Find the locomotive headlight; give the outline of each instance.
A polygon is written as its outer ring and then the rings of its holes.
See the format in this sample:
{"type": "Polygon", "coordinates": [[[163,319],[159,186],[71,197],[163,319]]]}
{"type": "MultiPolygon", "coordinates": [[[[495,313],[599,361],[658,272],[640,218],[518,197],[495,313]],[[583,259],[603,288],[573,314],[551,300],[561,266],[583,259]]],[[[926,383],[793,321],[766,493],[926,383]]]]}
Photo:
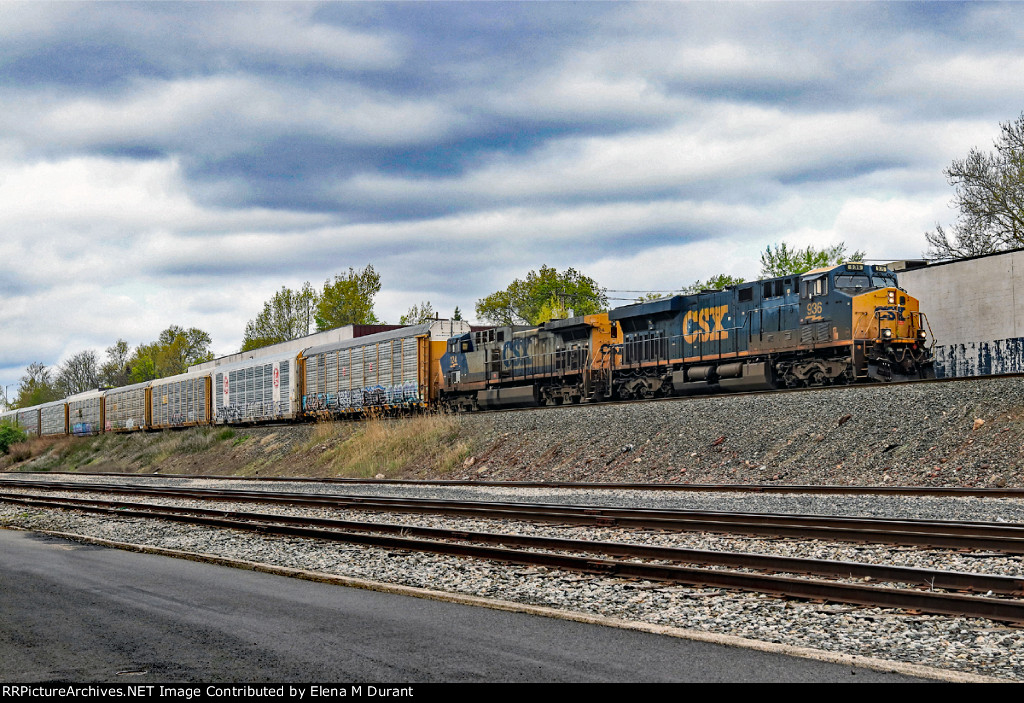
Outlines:
{"type": "Polygon", "coordinates": [[[895,291],[890,290],[889,292],[888,290],[888,302],[890,305],[894,305],[896,300],[896,295],[895,291]]]}
{"type": "Polygon", "coordinates": [[[917,333],[917,338],[922,341],[925,340],[926,336],[926,331],[923,329],[919,329],[917,333]]]}
{"type": "Polygon", "coordinates": [[[886,328],[882,330],[882,337],[885,339],[891,339],[893,335],[893,333],[891,329],[886,328]]]}

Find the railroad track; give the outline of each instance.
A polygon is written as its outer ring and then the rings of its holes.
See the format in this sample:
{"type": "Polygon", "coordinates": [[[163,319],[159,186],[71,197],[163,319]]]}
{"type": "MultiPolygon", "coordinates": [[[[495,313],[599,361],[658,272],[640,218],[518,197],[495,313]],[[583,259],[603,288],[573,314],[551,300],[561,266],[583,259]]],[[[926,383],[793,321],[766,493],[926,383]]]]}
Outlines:
{"type": "MultiPolygon", "coordinates": [[[[1012,597],[1024,594],[1024,578],[834,561],[555,538],[251,512],[228,509],[205,509],[124,501],[2,493],[1,501],[37,508],[78,510],[135,519],[158,519],[265,534],[354,543],[368,546],[456,556],[661,582],[751,591],[779,596],[972,617],[1024,624],[1024,601],[1012,597]],[[901,588],[775,575],[780,573],[824,576],[836,579],[866,579],[876,582],[903,584],[901,588]],[[986,595],[980,596],[948,591],[969,591],[986,595]]],[[[171,499],[278,502],[294,505],[394,511],[394,506],[409,500],[361,499],[354,504],[331,502],[346,496],[253,495],[249,492],[90,485],[85,491],[145,494],[171,499]]],[[[1024,540],[1024,526],[918,521],[898,521],[916,525],[922,533],[925,525],[941,525],[946,536],[970,537],[972,532],[989,541],[994,530],[1001,539],[1024,540]]],[[[523,504],[501,504],[491,517],[537,520],[539,515],[560,523],[580,507],[544,505],[532,513],[512,513],[508,507],[523,504]],[[567,508],[560,514],[554,508],[567,508]]],[[[24,490],[79,490],[83,485],[51,482],[25,482],[14,487],[24,490]]],[[[411,502],[447,513],[438,503],[453,503],[420,499],[411,502]]],[[[671,513],[675,511],[608,509],[615,513],[671,513]]],[[[812,516],[767,516],[782,521],[812,516]]],[[[480,513],[479,504],[466,507],[476,517],[480,513]]],[[[884,520],[862,519],[877,527],[884,520]]],[[[835,520],[861,522],[859,518],[835,518],[835,520]]],[[[883,531],[873,528],[868,532],[879,537],[883,531]]],[[[766,516],[735,514],[734,518],[766,516]]]]}
{"type": "MultiPolygon", "coordinates": [[[[146,478],[220,481],[244,481],[252,483],[306,483],[350,485],[415,486],[595,490],[688,492],[701,493],[711,492],[734,493],[903,496],[932,497],[1024,498],[1024,488],[933,487],[917,486],[796,485],[792,484],[694,484],[615,482],[588,483],[584,482],[455,480],[445,479],[383,479],[326,477],[322,478],[277,476],[241,476],[182,474],[129,474],[113,472],[71,472],[49,471],[46,476],[146,478]]],[[[18,476],[33,475],[25,472],[0,472],[0,476],[18,476]]]]}
{"type": "Polygon", "coordinates": [[[0,485],[32,490],[44,489],[93,493],[112,493],[210,501],[268,503],[296,506],[397,513],[433,514],[469,518],[487,518],[590,526],[751,535],[778,538],[818,539],[869,544],[885,544],[931,548],[995,551],[1007,554],[1024,554],[1024,524],[902,519],[898,520],[870,517],[835,516],[637,508],[487,501],[469,501],[326,494],[293,493],[117,484],[90,484],[29,480],[0,479],[0,485]]]}

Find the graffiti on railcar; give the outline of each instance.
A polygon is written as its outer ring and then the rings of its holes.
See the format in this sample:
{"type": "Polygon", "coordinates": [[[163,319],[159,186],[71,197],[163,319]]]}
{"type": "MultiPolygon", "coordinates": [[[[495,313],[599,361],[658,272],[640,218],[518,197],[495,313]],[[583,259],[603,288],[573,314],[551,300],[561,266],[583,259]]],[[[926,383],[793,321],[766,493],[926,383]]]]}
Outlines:
{"type": "Polygon", "coordinates": [[[302,396],[302,407],[304,412],[315,414],[334,414],[371,407],[403,406],[422,402],[417,383],[413,381],[394,386],[376,385],[358,389],[340,391],[336,393],[319,393],[302,396]]]}
{"type": "Polygon", "coordinates": [[[216,420],[221,423],[250,422],[265,420],[280,419],[288,416],[290,409],[290,403],[286,400],[278,400],[274,401],[258,401],[228,405],[217,409],[216,420]]]}

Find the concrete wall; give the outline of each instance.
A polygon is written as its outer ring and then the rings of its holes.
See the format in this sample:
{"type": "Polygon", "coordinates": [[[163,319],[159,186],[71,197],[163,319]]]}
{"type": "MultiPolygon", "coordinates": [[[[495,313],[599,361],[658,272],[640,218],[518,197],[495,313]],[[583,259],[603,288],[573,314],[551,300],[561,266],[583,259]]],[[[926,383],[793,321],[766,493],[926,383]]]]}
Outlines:
{"type": "Polygon", "coordinates": [[[939,376],[965,376],[1024,372],[1024,249],[1010,252],[898,271],[900,286],[919,299],[936,341],[936,369],[939,376]]]}

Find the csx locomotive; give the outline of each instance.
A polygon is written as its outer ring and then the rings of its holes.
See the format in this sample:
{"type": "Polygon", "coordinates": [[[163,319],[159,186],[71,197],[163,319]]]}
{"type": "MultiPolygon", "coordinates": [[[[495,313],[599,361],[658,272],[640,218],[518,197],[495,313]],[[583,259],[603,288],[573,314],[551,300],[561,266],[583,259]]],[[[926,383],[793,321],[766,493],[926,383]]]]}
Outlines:
{"type": "Polygon", "coordinates": [[[731,286],[724,290],[676,296],[625,306],[604,313],[548,322],[536,327],[505,326],[453,336],[440,360],[442,378],[438,396],[441,406],[461,410],[573,403],[589,400],[642,398],[717,391],[744,391],[876,381],[896,381],[934,377],[933,357],[927,321],[916,299],[898,287],[896,275],[883,265],[848,263],[804,273],[731,286]]]}

